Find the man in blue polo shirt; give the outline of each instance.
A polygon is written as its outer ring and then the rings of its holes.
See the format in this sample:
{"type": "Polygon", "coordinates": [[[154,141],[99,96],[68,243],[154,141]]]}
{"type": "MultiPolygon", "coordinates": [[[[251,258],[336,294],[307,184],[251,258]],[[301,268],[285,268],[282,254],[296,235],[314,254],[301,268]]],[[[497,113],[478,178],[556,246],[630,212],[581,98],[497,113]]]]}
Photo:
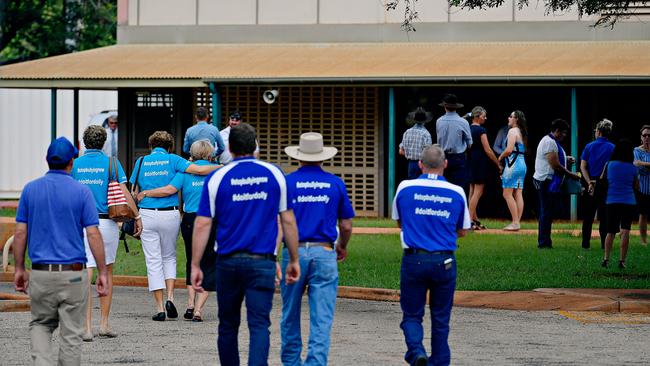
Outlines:
{"type": "Polygon", "coordinates": [[[229,149],[234,158],[232,162],[208,176],[205,181],[194,227],[193,240],[191,278],[193,287],[201,293],[203,274],[199,265],[209,237],[212,223],[215,217],[217,228],[214,249],[217,254],[216,284],[219,322],[217,340],[220,363],[225,366],[240,365],[238,350],[238,330],[241,319],[240,313],[242,301],[246,300],[247,318],[250,337],[248,365],[267,365],[269,342],[270,313],[275,286],[276,262],[276,239],[278,235],[277,218],[279,214],[289,256],[285,277],[288,284],[296,282],[300,277],[300,268],[297,251],[298,240],[295,217],[288,203],[285,177],[279,167],[253,158],[256,144],[256,136],[254,128],[248,124],[243,123],[232,128],[229,138],[229,149]]]}
{"type": "Polygon", "coordinates": [[[183,152],[187,154],[190,154],[191,145],[196,141],[204,139],[208,140],[215,149],[214,156],[219,156],[224,151],[225,147],[223,140],[221,137],[219,129],[215,126],[207,122],[208,116],[208,112],[206,108],[202,107],[198,107],[195,114],[197,122],[195,125],[187,129],[184,139],[183,152]]]}
{"type": "Polygon", "coordinates": [[[599,228],[601,248],[604,249],[607,232],[605,199],[607,194],[604,182],[600,177],[606,164],[609,160],[613,152],[615,146],[608,139],[613,127],[613,123],[606,119],[604,119],[596,125],[596,129],[594,130],[595,140],[586,145],[581,155],[580,170],[588,188],[583,193],[584,217],[582,227],[582,247],[586,249],[590,248],[590,242],[594,217],[597,211],[599,221],[599,228]]]}
{"type": "MultiPolygon", "coordinates": [[[[319,133],[310,132],[301,135],[299,145],[286,147],[284,152],[289,156],[300,161],[300,168],[287,176],[288,189],[298,225],[300,266],[302,275],[298,282],[290,285],[281,284],[283,302],[281,328],[282,341],[281,358],[284,365],[327,365],[330,340],[330,333],[334,315],[338,282],[337,260],[344,260],[347,255],[347,245],[352,232],[352,221],[354,211],[347,195],[345,183],[338,177],[321,169],[321,162],[332,158],[337,152],[336,147],[323,147],[323,136],[319,133]],[[302,344],[300,324],[302,295],[307,287],[310,307],[310,329],[308,352],[304,364],[301,359],[302,344]]],[[[286,248],[283,252],[283,268],[288,264],[288,254],[286,248]]]]}
{"type": "Polygon", "coordinates": [[[60,327],[60,343],[58,361],[59,365],[80,365],[81,359],[82,335],[84,331],[84,312],[87,295],[86,289],[88,278],[84,270],[86,259],[82,230],[86,229],[90,248],[96,260],[99,273],[96,284],[99,296],[105,296],[107,279],[102,238],[98,228],[99,221],[92,192],[70,176],[74,158],[79,152],[66,138],[62,137],[50,143],[46,159],[50,169],[45,176],[28,183],[22,192],[16,217],[16,226],[14,238],[15,273],[14,284],[17,291],[26,292],[29,286],[32,319],[30,323],[30,331],[33,362],[37,365],[55,364],[51,349],[51,338],[55,328],[60,327]],[[32,265],[31,277],[25,270],[25,252],[27,244],[32,265]]]}
{"type": "Polygon", "coordinates": [[[454,255],[457,237],[463,237],[471,225],[465,194],[462,188],[446,181],[442,175],[447,163],[443,150],[436,144],[423,151],[420,163],[423,174],[417,179],[402,181],[398,187],[393,204],[392,217],[402,229],[401,237],[404,254],[402,260],[400,284],[400,303],[403,313],[401,327],[404,333],[407,347],[405,359],[410,365],[422,366],[431,365],[448,365],[450,361],[450,352],[448,344],[449,323],[456,280],[456,263],[454,255]],[[431,344],[431,356],[427,358],[427,354],[423,344],[423,328],[422,323],[427,291],[430,292],[430,302],[432,329],[431,344]]]}

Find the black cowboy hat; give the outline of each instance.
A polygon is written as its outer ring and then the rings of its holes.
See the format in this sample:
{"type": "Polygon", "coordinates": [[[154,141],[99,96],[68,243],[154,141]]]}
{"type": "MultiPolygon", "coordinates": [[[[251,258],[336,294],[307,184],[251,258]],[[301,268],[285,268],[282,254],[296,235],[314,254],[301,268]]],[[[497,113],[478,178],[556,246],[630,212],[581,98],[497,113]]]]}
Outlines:
{"type": "Polygon", "coordinates": [[[409,113],[408,114],[406,118],[406,122],[410,124],[423,123],[421,124],[427,123],[433,120],[433,114],[430,112],[428,112],[421,107],[418,107],[413,111],[409,113]]]}
{"type": "Polygon", "coordinates": [[[460,103],[458,103],[458,99],[456,95],[452,94],[446,94],[443,98],[442,102],[439,105],[439,106],[458,109],[464,107],[464,105],[460,103]]]}

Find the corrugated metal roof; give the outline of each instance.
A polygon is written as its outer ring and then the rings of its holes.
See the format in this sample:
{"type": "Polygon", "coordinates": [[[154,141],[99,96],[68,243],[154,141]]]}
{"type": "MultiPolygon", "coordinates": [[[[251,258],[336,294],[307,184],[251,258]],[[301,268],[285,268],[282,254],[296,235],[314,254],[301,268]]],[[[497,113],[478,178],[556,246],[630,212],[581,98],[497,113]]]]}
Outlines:
{"type": "Polygon", "coordinates": [[[648,80],[650,76],[650,41],[609,41],[605,42],[520,42],[446,43],[362,43],[310,44],[182,44],[118,45],[10,65],[0,67],[0,86],[15,85],[15,81],[48,81],[54,86],[57,80],[113,80],[116,86],[125,85],[124,80],[178,80],[193,83],[208,80],[225,82],[234,81],[337,81],[482,80],[511,80],[531,78],[536,79],[561,80],[568,78],[626,78],[648,80]]]}

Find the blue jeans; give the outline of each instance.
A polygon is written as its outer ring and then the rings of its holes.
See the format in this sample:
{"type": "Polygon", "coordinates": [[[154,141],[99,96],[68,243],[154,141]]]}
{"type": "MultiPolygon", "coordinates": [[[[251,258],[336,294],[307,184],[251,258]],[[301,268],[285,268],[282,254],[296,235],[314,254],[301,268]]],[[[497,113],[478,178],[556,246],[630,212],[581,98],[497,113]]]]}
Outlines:
{"type": "MultiPolygon", "coordinates": [[[[287,286],[283,280],[281,290],[283,302],[281,326],[282,345],[281,350],[281,359],[284,365],[327,365],[330,342],[330,333],[333,321],[338,283],[338,271],[335,251],[324,247],[298,248],[301,272],[301,276],[297,283],[287,286]],[[301,360],[302,343],[300,326],[301,298],[307,285],[310,310],[310,331],[307,356],[303,364],[301,360]]],[[[287,249],[283,249],[283,273],[287,266],[289,257],[287,249]]]]}
{"type": "Polygon", "coordinates": [[[241,306],[244,298],[246,302],[247,317],[250,339],[248,365],[267,365],[269,352],[270,320],[270,314],[275,286],[275,262],[271,260],[265,260],[246,258],[218,258],[217,262],[216,283],[219,325],[217,341],[220,363],[225,366],[240,366],[238,343],[238,331],[241,320],[241,306]]]}
{"type": "Polygon", "coordinates": [[[465,153],[461,153],[459,154],[446,154],[446,158],[448,163],[447,167],[444,170],[444,175],[446,180],[451,183],[457,185],[461,186],[467,194],[468,188],[468,178],[469,178],[467,173],[469,169],[467,165],[467,161],[465,153]]]}
{"type": "Polygon", "coordinates": [[[551,231],[552,227],[553,217],[555,213],[559,208],[560,204],[560,192],[549,192],[550,179],[542,181],[534,179],[533,182],[538,194],[539,201],[538,230],[538,248],[545,248],[552,247],[551,231]]]}
{"type": "Polygon", "coordinates": [[[418,355],[426,355],[426,351],[423,345],[423,328],[422,323],[425,309],[427,289],[430,293],[429,296],[432,334],[431,339],[431,354],[428,365],[449,365],[451,356],[448,344],[449,324],[456,281],[456,262],[453,254],[412,254],[403,256],[402,260],[400,284],[400,303],[403,313],[403,318],[401,325],[405,338],[407,349],[404,360],[412,365],[418,355]],[[448,259],[453,259],[447,269],[443,262],[448,259]]]}
{"type": "Polygon", "coordinates": [[[419,166],[419,160],[408,160],[408,179],[415,179],[419,177],[422,173],[422,171],[419,166]]]}

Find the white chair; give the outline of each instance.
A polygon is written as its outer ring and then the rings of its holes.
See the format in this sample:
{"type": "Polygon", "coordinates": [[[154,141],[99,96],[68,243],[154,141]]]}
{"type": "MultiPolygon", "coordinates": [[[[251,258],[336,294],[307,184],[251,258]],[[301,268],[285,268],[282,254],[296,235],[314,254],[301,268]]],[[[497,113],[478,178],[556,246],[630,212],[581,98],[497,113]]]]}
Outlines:
{"type": "Polygon", "coordinates": [[[9,251],[12,245],[14,240],[14,236],[11,236],[5,243],[3,250],[3,257],[2,266],[3,272],[7,272],[9,264],[9,251]]]}

